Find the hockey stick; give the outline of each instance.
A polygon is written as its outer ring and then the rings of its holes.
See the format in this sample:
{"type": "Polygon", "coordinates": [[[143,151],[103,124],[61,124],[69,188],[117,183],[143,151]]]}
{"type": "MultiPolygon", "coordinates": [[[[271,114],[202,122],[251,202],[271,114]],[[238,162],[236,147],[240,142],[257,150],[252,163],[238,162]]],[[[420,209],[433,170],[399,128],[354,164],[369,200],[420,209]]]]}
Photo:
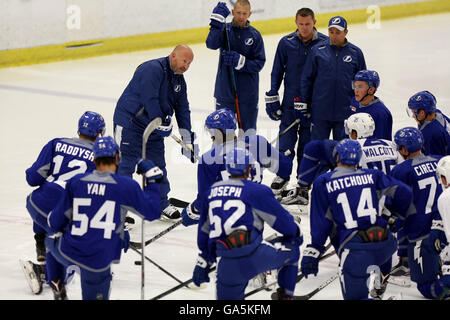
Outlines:
{"type": "MultiPolygon", "coordinates": [[[[148,139],[152,132],[162,123],[162,120],[159,116],[150,122],[145,129],[142,138],[142,159],[146,160],[146,147],[148,139]]],[[[145,268],[144,270],[145,260],[144,247],[142,244],[141,261],[141,300],[144,300],[145,296],[145,268]]],[[[141,233],[141,243],[144,244],[144,228],[145,220],[142,216],[141,233]]],[[[145,189],[146,183],[145,175],[143,175],[142,180],[142,188],[145,189]]]]}
{"type": "MultiPolygon", "coordinates": [[[[231,79],[232,89],[235,101],[236,110],[239,129],[242,129],[242,123],[240,113],[239,105],[239,101],[237,92],[237,88],[233,67],[229,66],[230,77],[231,79]]],[[[226,48],[229,52],[231,49],[230,45],[229,32],[226,23],[225,24],[224,29],[225,33],[226,43],[226,48]]]]}
{"type": "Polygon", "coordinates": [[[339,277],[339,272],[338,272],[328,279],[318,287],[309,293],[305,295],[300,295],[298,296],[294,295],[292,299],[295,300],[308,300],[312,298],[312,297],[323,289],[330,284],[336,279],[339,277]]]}
{"type": "MultiPolygon", "coordinates": [[[[163,272],[176,281],[181,284],[183,282],[171,273],[162,267],[154,261],[148,257],[146,256],[144,256],[146,260],[153,264],[154,265],[163,272]]],[[[130,247],[131,249],[137,253],[141,255],[142,255],[142,251],[140,251],[137,249],[131,246],[130,247]]],[[[135,261],[135,265],[137,262],[141,262],[139,261],[135,261]]]]}
{"type": "MultiPolygon", "coordinates": [[[[193,153],[194,153],[194,151],[192,147],[187,144],[175,135],[176,134],[171,133],[170,136],[179,144],[184,148],[189,151],[193,153]]],[[[199,157],[194,154],[194,158],[198,161],[199,161],[199,157]]]]}
{"type": "Polygon", "coordinates": [[[291,123],[288,127],[278,134],[278,136],[269,144],[274,144],[277,140],[285,134],[292,128],[301,121],[299,120],[301,119],[296,119],[295,121],[291,123]]]}
{"type": "MultiPolygon", "coordinates": [[[[264,285],[249,292],[244,295],[245,298],[261,291],[276,284],[277,284],[278,281],[276,280],[271,283],[267,285],[264,285]]],[[[334,249],[333,251],[327,254],[323,255],[319,258],[319,262],[320,261],[324,260],[331,256],[335,254],[335,253],[334,249]]],[[[297,275],[296,282],[297,283],[305,276],[301,273],[297,275]]],[[[330,248],[331,247],[331,243],[329,243],[326,247],[325,251],[324,252],[330,248]]]]}
{"type": "MultiPolygon", "coordinates": [[[[145,247],[146,246],[151,243],[155,241],[175,228],[181,224],[182,224],[182,220],[179,220],[173,224],[169,227],[165,229],[150,239],[144,242],[145,247]]],[[[188,206],[189,204],[190,203],[176,198],[169,198],[169,203],[177,207],[184,208],[188,206]]],[[[141,249],[142,247],[142,242],[136,242],[130,241],[130,248],[131,246],[137,249],[141,249]]]]}
{"type": "MultiPolygon", "coordinates": [[[[151,300],[157,300],[179,289],[188,285],[193,282],[193,280],[192,278],[188,280],[158,295],[150,299],[151,300]]],[[[210,273],[216,269],[216,266],[215,266],[211,268],[209,272],[210,273]]]]}
{"type": "Polygon", "coordinates": [[[150,239],[144,242],[143,241],[139,242],[134,242],[130,241],[130,247],[131,247],[135,249],[141,249],[143,244],[145,246],[155,241],[172,230],[178,226],[182,224],[182,220],[179,220],[171,225],[171,226],[165,229],[150,239]]]}

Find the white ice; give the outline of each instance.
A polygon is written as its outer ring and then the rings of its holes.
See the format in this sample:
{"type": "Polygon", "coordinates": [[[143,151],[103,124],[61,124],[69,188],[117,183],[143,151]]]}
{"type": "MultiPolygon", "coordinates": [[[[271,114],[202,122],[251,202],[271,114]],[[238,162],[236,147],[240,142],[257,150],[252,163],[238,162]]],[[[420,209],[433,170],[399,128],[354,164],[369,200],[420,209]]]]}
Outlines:
{"type": "MultiPolygon", "coordinates": [[[[45,143],[55,137],[76,136],[77,120],[85,110],[101,112],[107,124],[107,134],[112,136],[112,118],[116,102],[137,66],[144,61],[168,55],[171,48],[112,55],[86,59],[0,69],[0,143],[1,156],[0,168],[0,299],[53,299],[51,291],[47,285],[40,295],[32,295],[19,266],[18,259],[35,260],[35,249],[31,219],[25,208],[25,198],[32,190],[25,181],[25,170],[34,162],[45,143]]],[[[418,91],[429,90],[438,98],[438,107],[449,115],[450,94],[448,53],[450,49],[448,34],[450,26],[450,13],[381,22],[381,29],[369,30],[365,24],[349,26],[348,39],[364,51],[368,68],[377,70],[381,77],[381,86],[377,94],[391,110],[394,120],[394,130],[416,123],[406,115],[405,109],[409,97],[418,91]]],[[[194,128],[200,136],[201,151],[207,151],[209,139],[201,128],[206,115],[213,111],[213,90],[217,65],[218,53],[207,49],[204,44],[192,45],[196,57],[186,75],[194,128]]],[[[180,226],[147,247],[145,252],[152,259],[182,281],[190,279],[196,259],[196,228],[180,226]]],[[[166,141],[166,158],[172,196],[191,201],[196,194],[196,166],[180,155],[179,146],[169,137],[166,141]]],[[[122,256],[121,264],[113,266],[114,275],[110,299],[140,299],[140,267],[133,264],[141,258],[132,250],[122,256]]],[[[264,110],[264,92],[269,89],[272,64],[277,44],[282,34],[264,36],[267,61],[260,75],[260,109],[258,119],[258,131],[271,141],[277,134],[278,123],[269,120],[264,110]]],[[[145,298],[151,298],[179,284],[151,264],[145,263],[145,298]]],[[[303,294],[313,290],[337,271],[338,260],[335,256],[321,263],[318,276],[302,280],[296,287],[296,294],[303,294]]],[[[180,289],[164,299],[215,299],[214,274],[209,286],[201,290],[180,289]]],[[[423,299],[415,287],[405,288],[389,284],[386,296],[402,293],[404,299],[423,299]]],[[[339,282],[335,281],[312,299],[342,300],[339,282]]],[[[169,226],[166,222],[157,221],[145,224],[147,239],[169,226]]],[[[80,281],[77,275],[68,286],[69,299],[81,299],[80,281]]],[[[309,238],[308,215],[301,215],[306,244],[309,238]]],[[[270,299],[270,293],[263,291],[249,298],[253,299],[270,299]]],[[[132,233],[132,240],[140,240],[140,228],[138,224],[132,233]]],[[[274,176],[269,171],[262,181],[268,185],[274,176]]],[[[289,183],[295,184],[295,173],[289,183]]],[[[326,28],[318,31],[326,33],[326,28]]]]}

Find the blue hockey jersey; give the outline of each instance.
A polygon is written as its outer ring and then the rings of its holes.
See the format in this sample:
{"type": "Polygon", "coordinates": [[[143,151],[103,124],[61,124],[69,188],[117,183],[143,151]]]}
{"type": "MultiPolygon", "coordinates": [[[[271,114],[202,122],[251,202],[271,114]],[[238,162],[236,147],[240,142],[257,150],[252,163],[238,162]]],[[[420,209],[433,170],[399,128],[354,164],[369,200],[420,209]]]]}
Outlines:
{"type": "Polygon", "coordinates": [[[383,139],[388,140],[392,140],[392,130],[393,120],[391,112],[389,110],[380,99],[376,97],[372,102],[365,106],[360,103],[356,101],[354,96],[351,101],[350,108],[353,113],[367,113],[371,115],[375,123],[375,130],[372,138],[383,139]]]}
{"type": "Polygon", "coordinates": [[[306,43],[303,42],[298,34],[298,31],[293,32],[285,36],[279,41],[275,55],[274,61],[271,74],[271,92],[278,92],[283,81],[284,83],[283,106],[293,109],[294,98],[300,96],[300,85],[299,76],[302,72],[307,58],[313,46],[320,42],[328,39],[328,37],[314,29],[314,34],[312,39],[306,43]]]}
{"type": "Polygon", "coordinates": [[[43,148],[39,154],[37,159],[30,168],[26,169],[26,179],[29,185],[34,187],[39,186],[27,198],[28,205],[31,206],[30,214],[35,222],[45,229],[47,229],[47,215],[56,205],[62,194],[66,181],[78,174],[88,172],[92,172],[95,168],[93,150],[93,142],[87,140],[76,138],[55,138],[48,142],[43,148]]]}
{"type": "Polygon", "coordinates": [[[432,121],[428,121],[423,124],[418,126],[419,130],[422,132],[424,139],[424,143],[423,150],[424,154],[429,155],[439,155],[443,156],[450,155],[450,124],[444,115],[440,112],[436,112],[436,117],[432,121]]]}
{"type": "MultiPolygon", "coordinates": [[[[229,31],[229,36],[230,50],[234,51],[246,57],[245,65],[239,70],[234,69],[234,74],[239,101],[241,104],[252,104],[257,105],[259,94],[259,73],[262,69],[266,61],[263,39],[260,33],[248,23],[246,27],[242,28],[235,26],[227,22],[226,27],[229,31]]],[[[231,87],[232,82],[229,67],[223,63],[222,52],[228,48],[224,29],[219,29],[211,25],[206,41],[206,46],[210,49],[215,50],[220,49],[220,54],[217,74],[215,84],[214,97],[219,101],[230,104],[234,104],[234,94],[231,87]]]]}
{"type": "Polygon", "coordinates": [[[436,175],[436,171],[437,163],[441,157],[437,156],[427,156],[422,154],[410,159],[406,160],[394,168],[391,173],[392,176],[408,185],[411,189],[413,194],[413,200],[414,210],[407,218],[403,227],[405,234],[409,241],[413,242],[427,237],[431,229],[433,219],[440,220],[440,216],[437,207],[437,200],[442,191],[442,187],[438,181],[436,175]]]}
{"type": "Polygon", "coordinates": [[[265,221],[272,228],[288,238],[295,238],[299,229],[291,214],[283,208],[275,198],[271,189],[267,186],[243,179],[229,179],[214,183],[208,191],[203,194],[201,201],[200,217],[198,227],[198,247],[208,261],[213,262],[217,256],[238,257],[250,254],[261,243],[265,221]],[[229,250],[223,244],[226,237],[236,229],[246,230],[250,232],[250,243],[242,247],[229,250]]]}
{"type": "Polygon", "coordinates": [[[363,53],[358,47],[349,42],[341,47],[332,46],[329,41],[324,41],[314,46],[309,54],[302,73],[300,85],[301,85],[300,96],[301,100],[311,105],[312,119],[335,121],[342,121],[348,118],[351,113],[348,107],[354,94],[352,87],[352,81],[355,75],[358,71],[367,69],[363,53]]]}
{"type": "MultiPolygon", "coordinates": [[[[263,168],[266,168],[277,175],[288,180],[292,170],[292,163],[287,156],[281,153],[275,148],[263,137],[259,135],[253,135],[251,136],[246,136],[244,140],[239,139],[234,141],[230,141],[223,144],[215,146],[211,149],[203,154],[198,166],[197,177],[198,194],[197,199],[217,181],[227,180],[229,177],[226,167],[225,154],[233,149],[237,146],[249,150],[258,163],[256,175],[254,181],[258,182],[262,181],[263,168]]],[[[198,199],[194,203],[195,208],[199,208],[198,199]]]]}
{"type": "Polygon", "coordinates": [[[54,232],[63,232],[58,251],[69,261],[91,271],[104,271],[113,263],[119,263],[124,236],[124,224],[126,215],[128,211],[148,220],[154,220],[159,218],[161,214],[159,187],[156,183],[147,184],[144,193],[136,181],[126,176],[120,176],[109,171],[100,172],[96,170],[90,173],[75,176],[68,182],[63,196],[53,211],[49,214],[48,221],[50,228],[54,232]]]}
{"type": "Polygon", "coordinates": [[[323,253],[325,241],[329,237],[338,254],[345,243],[355,236],[358,230],[366,230],[374,225],[383,227],[387,227],[387,220],[380,216],[384,203],[384,196],[392,197],[392,213],[400,217],[405,217],[411,202],[411,191],[407,185],[375,169],[361,169],[338,167],[334,170],[324,174],[317,178],[313,185],[311,197],[310,225],[311,235],[311,244],[323,253]]]}
{"type": "Polygon", "coordinates": [[[175,113],[178,127],[191,131],[190,111],[187,96],[187,86],[183,75],[175,74],[171,69],[169,57],[164,57],[147,61],[138,66],[132,78],[117,102],[113,118],[114,124],[127,128],[134,126],[144,130],[150,121],[157,117],[161,117],[164,121],[167,115],[171,116],[175,113]]]}

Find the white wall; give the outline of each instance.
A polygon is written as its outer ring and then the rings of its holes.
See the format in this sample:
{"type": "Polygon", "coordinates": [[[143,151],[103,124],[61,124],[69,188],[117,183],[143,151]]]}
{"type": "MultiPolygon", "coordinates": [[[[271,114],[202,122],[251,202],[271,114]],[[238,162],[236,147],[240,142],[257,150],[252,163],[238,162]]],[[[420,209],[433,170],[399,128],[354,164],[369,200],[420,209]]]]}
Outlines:
{"type": "MultiPolygon", "coordinates": [[[[43,0],[0,0],[0,50],[14,49],[97,39],[111,38],[168,31],[187,29],[207,26],[209,22],[209,15],[217,3],[215,0],[43,0]]],[[[252,21],[289,17],[293,16],[300,7],[309,7],[318,13],[364,8],[375,3],[380,6],[401,3],[422,1],[420,0],[304,0],[252,0],[252,21]]],[[[227,4],[231,10],[234,0],[227,0],[227,4]]]]}

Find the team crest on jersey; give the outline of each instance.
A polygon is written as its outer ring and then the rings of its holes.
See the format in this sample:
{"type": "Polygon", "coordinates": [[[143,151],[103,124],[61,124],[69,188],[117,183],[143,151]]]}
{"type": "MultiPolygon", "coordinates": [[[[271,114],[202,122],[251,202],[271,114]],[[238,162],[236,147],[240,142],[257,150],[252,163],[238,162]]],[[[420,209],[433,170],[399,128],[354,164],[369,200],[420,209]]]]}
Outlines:
{"type": "Polygon", "coordinates": [[[352,57],[349,55],[347,55],[343,57],[343,61],[346,62],[351,62],[352,61],[352,57]]]}
{"type": "Polygon", "coordinates": [[[174,91],[178,93],[178,91],[179,93],[181,89],[181,85],[177,85],[174,87],[174,91]]]}
{"type": "Polygon", "coordinates": [[[253,44],[254,42],[253,38],[247,38],[244,43],[245,43],[245,45],[249,46],[253,44]]]}

